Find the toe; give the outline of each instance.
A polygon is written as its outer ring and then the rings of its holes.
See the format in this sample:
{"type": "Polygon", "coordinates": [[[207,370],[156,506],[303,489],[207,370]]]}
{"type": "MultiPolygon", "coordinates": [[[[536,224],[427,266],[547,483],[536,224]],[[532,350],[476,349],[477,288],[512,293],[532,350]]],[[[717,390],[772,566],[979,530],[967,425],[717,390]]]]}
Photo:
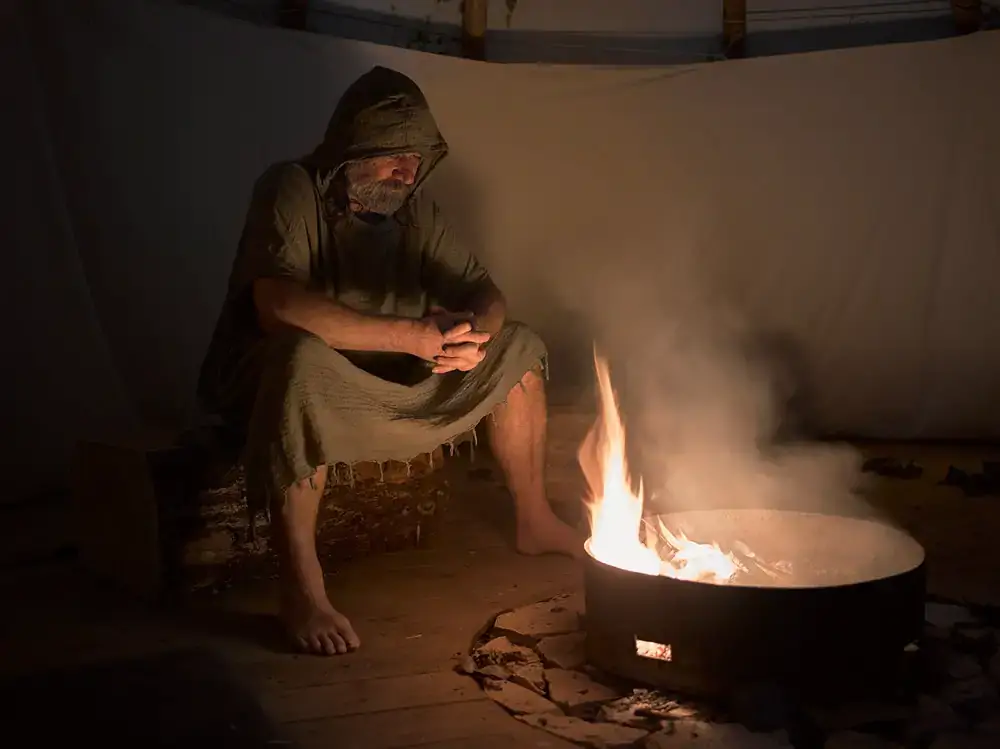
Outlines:
{"type": "Polygon", "coordinates": [[[323,646],[321,652],[326,655],[335,655],[340,652],[337,641],[339,638],[325,634],[324,634],[319,637],[323,646]]]}
{"type": "Polygon", "coordinates": [[[354,631],[350,624],[347,624],[346,629],[343,633],[344,638],[349,649],[354,651],[360,647],[360,639],[354,631]]]}
{"type": "Polygon", "coordinates": [[[344,638],[337,632],[331,634],[330,638],[333,642],[338,654],[343,654],[349,651],[344,638]]]}

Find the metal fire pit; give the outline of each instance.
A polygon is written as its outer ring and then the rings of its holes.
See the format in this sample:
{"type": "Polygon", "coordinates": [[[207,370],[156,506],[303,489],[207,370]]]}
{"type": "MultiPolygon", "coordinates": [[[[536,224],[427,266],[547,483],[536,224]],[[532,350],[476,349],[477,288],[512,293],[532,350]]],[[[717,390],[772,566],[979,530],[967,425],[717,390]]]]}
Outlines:
{"type": "Polygon", "coordinates": [[[853,697],[894,687],[904,668],[907,646],[919,640],[924,617],[925,573],[923,548],[907,534],[880,521],[774,510],[674,512],[660,517],[667,528],[698,542],[717,541],[724,550],[742,541],[761,559],[791,563],[791,573],[782,578],[713,584],[629,572],[598,561],[588,553],[585,564],[587,655],[590,663],[610,673],[656,687],[698,695],[724,696],[753,685],[779,686],[816,697],[853,697]]]}

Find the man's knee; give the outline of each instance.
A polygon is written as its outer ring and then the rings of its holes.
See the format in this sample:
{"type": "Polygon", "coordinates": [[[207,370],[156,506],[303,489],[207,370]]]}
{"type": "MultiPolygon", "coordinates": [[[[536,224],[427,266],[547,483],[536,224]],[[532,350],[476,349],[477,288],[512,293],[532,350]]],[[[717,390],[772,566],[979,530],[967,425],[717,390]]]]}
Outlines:
{"type": "Polygon", "coordinates": [[[544,386],[543,365],[539,364],[529,369],[520,380],[519,386],[527,390],[544,390],[544,386]]]}
{"type": "Polygon", "coordinates": [[[517,408],[530,407],[530,403],[544,403],[545,391],[545,381],[541,364],[529,369],[511,389],[503,404],[508,406],[512,404],[517,408]]]}

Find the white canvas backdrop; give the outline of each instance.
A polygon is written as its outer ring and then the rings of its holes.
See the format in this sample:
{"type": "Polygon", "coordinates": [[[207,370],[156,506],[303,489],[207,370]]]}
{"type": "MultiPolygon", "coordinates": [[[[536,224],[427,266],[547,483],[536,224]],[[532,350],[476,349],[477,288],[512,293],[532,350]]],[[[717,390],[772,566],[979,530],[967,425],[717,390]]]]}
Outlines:
{"type": "Polygon", "coordinates": [[[656,315],[655,302],[695,285],[739,310],[752,325],[793,341],[809,375],[816,419],[825,430],[882,437],[983,437],[1000,435],[1000,296],[995,292],[1000,262],[1000,98],[989,95],[1000,69],[1000,34],[986,33],[946,41],[659,69],[497,66],[254,26],[165,2],[63,1],[21,5],[35,56],[9,62],[25,102],[5,139],[19,184],[14,233],[11,353],[4,393],[14,401],[19,448],[4,457],[20,475],[56,474],[75,437],[131,421],[183,424],[195,417],[193,383],[219,305],[254,178],[272,161],[304,154],[315,145],[342,89],[375,63],[402,69],[424,86],[453,153],[432,187],[508,293],[516,315],[537,326],[557,353],[556,366],[584,368],[593,320],[606,329],[656,315]],[[34,69],[45,101],[23,81],[34,69]]]}

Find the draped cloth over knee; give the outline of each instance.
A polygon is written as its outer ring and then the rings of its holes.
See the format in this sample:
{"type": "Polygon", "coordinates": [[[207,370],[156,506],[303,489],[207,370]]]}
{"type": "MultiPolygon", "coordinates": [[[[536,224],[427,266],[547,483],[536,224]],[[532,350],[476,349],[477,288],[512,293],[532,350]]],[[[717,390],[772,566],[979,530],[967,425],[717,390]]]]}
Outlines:
{"type": "Polygon", "coordinates": [[[253,512],[265,507],[268,501],[282,496],[290,485],[311,476],[318,466],[364,461],[409,460],[467,432],[500,403],[527,372],[545,362],[545,345],[527,326],[508,322],[486,347],[484,360],[471,372],[431,375],[431,365],[401,353],[336,350],[305,330],[289,329],[265,335],[259,324],[253,294],[255,280],[286,279],[364,314],[416,319],[425,316],[433,304],[457,311],[491,282],[488,273],[471,252],[456,240],[438,205],[420,189],[448,148],[416,83],[394,71],[376,67],[353,84],[339,101],[322,144],[306,158],[273,166],[257,181],[230,277],[228,292],[199,377],[199,395],[204,405],[243,430],[248,501],[253,512]],[[416,151],[422,157],[410,200],[396,215],[378,221],[364,220],[344,207],[338,188],[342,166],[355,159],[416,151]]]}
{"type": "Polygon", "coordinates": [[[250,505],[256,510],[285,491],[289,485],[312,475],[317,465],[368,461],[409,460],[469,431],[507,397],[526,372],[541,360],[545,351],[540,339],[525,326],[509,323],[487,347],[485,360],[471,372],[432,376],[414,384],[402,384],[381,378],[353,364],[349,359],[310,334],[292,330],[267,338],[260,381],[248,426],[244,461],[250,505]]]}

